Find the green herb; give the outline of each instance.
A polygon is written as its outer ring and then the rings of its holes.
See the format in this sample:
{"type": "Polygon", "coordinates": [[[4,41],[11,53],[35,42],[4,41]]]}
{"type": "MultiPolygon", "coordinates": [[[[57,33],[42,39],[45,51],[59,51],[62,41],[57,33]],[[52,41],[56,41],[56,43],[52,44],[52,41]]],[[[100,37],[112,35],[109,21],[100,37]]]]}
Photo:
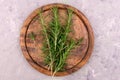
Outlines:
{"type": "Polygon", "coordinates": [[[73,11],[69,9],[67,11],[67,20],[65,25],[60,24],[59,18],[58,9],[57,7],[53,7],[51,10],[53,14],[53,18],[51,22],[50,21],[49,25],[46,25],[42,15],[42,14],[41,10],[39,14],[40,18],[39,19],[42,26],[44,38],[45,39],[44,41],[43,50],[42,48],[43,52],[44,53],[46,54],[45,58],[45,62],[49,67],[50,71],[51,69],[51,73],[53,76],[57,73],[56,72],[64,70],[64,68],[65,62],[71,50],[77,46],[80,45],[80,44],[83,40],[83,38],[82,38],[77,41],[73,40],[74,39],[70,38],[68,34],[70,33],[71,29],[72,19],[73,11]]]}
{"type": "Polygon", "coordinates": [[[32,31],[29,36],[30,39],[34,41],[35,39],[35,35],[32,31]]]}

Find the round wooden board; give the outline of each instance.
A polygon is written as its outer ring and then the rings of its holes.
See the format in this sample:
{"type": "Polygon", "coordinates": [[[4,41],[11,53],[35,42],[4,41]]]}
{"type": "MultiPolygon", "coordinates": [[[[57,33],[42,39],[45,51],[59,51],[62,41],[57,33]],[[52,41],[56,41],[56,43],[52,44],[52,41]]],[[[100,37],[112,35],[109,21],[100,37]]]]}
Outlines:
{"type": "Polygon", "coordinates": [[[67,9],[70,9],[74,11],[72,19],[72,25],[71,27],[72,31],[69,35],[74,39],[84,38],[84,39],[80,46],[77,47],[71,51],[69,56],[68,57],[66,61],[65,71],[63,72],[57,72],[55,76],[62,76],[67,75],[76,71],[82,67],[88,60],[92,52],[94,44],[94,38],[92,29],[88,20],[87,19],[80,11],[73,7],[65,4],[60,4],[56,3],[52,4],[49,4],[41,7],[32,12],[25,21],[21,30],[20,37],[20,45],[23,53],[28,62],[36,69],[41,72],[48,75],[51,75],[51,71],[48,70],[44,63],[44,52],[43,54],[41,49],[38,48],[42,48],[43,38],[41,34],[42,30],[41,24],[39,22],[39,18],[38,14],[40,10],[44,11],[42,13],[44,17],[46,24],[50,22],[48,21],[51,21],[51,8],[55,6],[57,6],[59,9],[59,13],[60,23],[63,24],[64,24],[66,17],[67,9]],[[36,42],[32,41],[29,37],[29,36],[31,32],[34,32],[36,36],[35,41],[36,39],[36,42]]]}

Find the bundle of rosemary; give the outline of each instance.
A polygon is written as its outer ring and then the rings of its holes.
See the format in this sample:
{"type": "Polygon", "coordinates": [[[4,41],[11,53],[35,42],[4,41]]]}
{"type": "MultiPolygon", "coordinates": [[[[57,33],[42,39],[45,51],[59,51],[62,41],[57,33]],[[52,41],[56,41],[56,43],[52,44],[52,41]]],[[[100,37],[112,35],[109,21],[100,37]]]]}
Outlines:
{"type": "MultiPolygon", "coordinates": [[[[49,69],[50,71],[51,69],[51,73],[53,76],[57,73],[55,72],[63,71],[64,69],[65,63],[67,58],[70,53],[71,50],[77,46],[80,45],[81,41],[82,43],[83,38],[82,38],[77,41],[74,40],[68,36],[71,30],[72,19],[73,11],[71,9],[67,9],[67,19],[66,24],[62,25],[60,22],[59,18],[59,14],[58,7],[53,7],[51,10],[53,15],[53,19],[50,21],[49,25],[46,25],[44,20],[43,18],[42,11],[40,11],[39,15],[39,19],[41,26],[42,24],[43,33],[44,41],[42,50],[45,55],[45,62],[49,69]]],[[[34,37],[30,37],[32,38],[33,41],[34,39],[34,37]]]]}

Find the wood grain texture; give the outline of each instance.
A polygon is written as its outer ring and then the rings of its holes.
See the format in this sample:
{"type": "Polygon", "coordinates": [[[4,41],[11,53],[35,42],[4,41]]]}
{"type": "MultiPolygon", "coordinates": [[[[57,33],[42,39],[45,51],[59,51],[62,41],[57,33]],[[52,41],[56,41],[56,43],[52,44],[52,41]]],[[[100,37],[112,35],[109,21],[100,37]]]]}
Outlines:
{"type": "Polygon", "coordinates": [[[41,7],[32,12],[25,21],[21,30],[20,37],[20,44],[23,54],[28,62],[36,69],[40,72],[45,73],[43,74],[51,75],[51,73],[44,64],[44,54],[41,49],[42,48],[42,44],[44,40],[42,36],[42,29],[38,19],[39,18],[38,14],[40,9],[41,10],[43,11],[43,15],[46,23],[50,23],[49,22],[51,19],[51,10],[50,10],[52,7],[57,6],[59,8],[60,22],[62,24],[66,23],[65,22],[66,16],[66,12],[67,8],[72,9],[74,12],[72,19],[72,24],[71,28],[72,32],[68,35],[71,35],[69,36],[76,40],[82,37],[84,38],[84,40],[81,45],[75,48],[75,49],[71,51],[69,56],[68,57],[66,61],[67,65],[65,67],[65,71],[63,72],[57,72],[55,76],[62,76],[70,74],[80,69],[88,60],[89,59],[93,49],[94,43],[94,38],[92,29],[90,24],[86,17],[78,10],[75,8],[71,6],[64,4],[59,4],[55,3],[53,4],[49,4],[41,7]],[[34,32],[36,35],[35,41],[37,42],[32,41],[29,37],[29,35],[32,32],[34,32]]]}

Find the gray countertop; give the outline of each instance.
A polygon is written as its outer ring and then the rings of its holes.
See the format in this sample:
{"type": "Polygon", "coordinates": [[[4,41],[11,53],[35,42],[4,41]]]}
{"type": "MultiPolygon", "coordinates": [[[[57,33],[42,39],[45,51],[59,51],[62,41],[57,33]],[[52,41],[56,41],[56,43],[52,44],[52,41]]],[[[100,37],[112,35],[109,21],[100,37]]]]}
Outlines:
{"type": "Polygon", "coordinates": [[[45,4],[57,2],[62,3],[66,3],[71,5],[82,11],[86,16],[89,20],[92,26],[94,32],[95,38],[95,45],[93,53],[87,64],[78,71],[70,75],[63,77],[58,77],[54,80],[120,80],[120,0],[0,0],[0,47],[1,45],[0,52],[0,80],[51,80],[51,77],[45,75],[37,71],[28,64],[23,55],[20,48],[19,41],[20,30],[22,25],[24,21],[31,12],[35,9],[45,4]]]}

